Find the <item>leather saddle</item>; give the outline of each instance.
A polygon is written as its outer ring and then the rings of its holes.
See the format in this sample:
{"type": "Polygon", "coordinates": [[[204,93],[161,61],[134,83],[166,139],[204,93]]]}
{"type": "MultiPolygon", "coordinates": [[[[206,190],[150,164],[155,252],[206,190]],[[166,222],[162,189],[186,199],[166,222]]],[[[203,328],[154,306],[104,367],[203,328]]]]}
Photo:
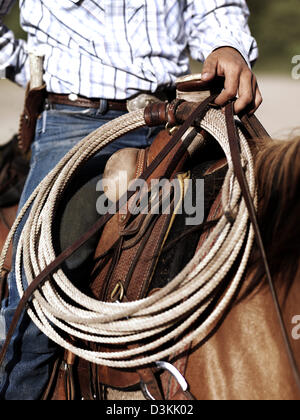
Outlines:
{"type": "MultiPolygon", "coordinates": [[[[152,210],[143,214],[133,215],[130,206],[133,202],[132,198],[105,226],[98,244],[95,254],[95,266],[92,274],[91,291],[96,298],[103,301],[133,301],[145,297],[149,290],[149,285],[156,260],[171,224],[174,204],[171,199],[170,210],[161,216],[152,210]]],[[[148,149],[123,149],[111,157],[107,164],[104,175],[115,187],[106,188],[106,195],[110,198],[112,190],[117,190],[116,200],[126,192],[131,182],[139,177],[163,148],[171,138],[167,131],[162,131],[148,149]],[[125,172],[128,177],[122,177],[125,172]],[[127,182],[123,184],[126,178],[127,182]]],[[[163,177],[169,162],[173,158],[171,153],[164,162],[157,169],[148,181],[159,179],[163,177]]],[[[188,156],[185,154],[172,175],[171,179],[181,170],[188,156]]],[[[148,194],[148,190],[141,193],[148,194]]]]}
{"type": "MultiPolygon", "coordinates": [[[[171,193],[168,199],[168,206],[163,213],[158,212],[132,213],[131,204],[136,197],[134,196],[105,224],[94,255],[94,263],[90,279],[89,289],[92,296],[101,301],[114,302],[134,301],[145,297],[157,290],[157,285],[153,280],[160,256],[167,241],[176,218],[176,209],[180,201],[185,199],[184,180],[190,177],[190,173],[185,171],[190,154],[186,151],[173,171],[167,176],[170,180],[175,179],[182,187],[180,196],[176,198],[171,193]]],[[[102,366],[96,366],[74,356],[70,352],[66,352],[61,366],[57,365],[43,399],[72,399],[79,393],[81,398],[89,400],[95,399],[99,385],[119,390],[142,389],[151,390],[151,395],[159,400],[165,399],[158,387],[155,370],[148,368],[134,370],[118,369],[102,366]],[[77,378],[77,391],[74,381],[74,370],[77,378]]],[[[104,183],[103,188],[107,197],[112,203],[118,200],[129,187],[152,162],[170,140],[171,134],[166,130],[162,130],[148,149],[127,148],[116,152],[108,161],[103,175],[104,183]]],[[[146,195],[148,204],[152,202],[151,181],[163,179],[180,145],[177,146],[161,163],[147,181],[148,188],[140,194],[146,195]]],[[[190,148],[194,153],[207,143],[208,134],[201,130],[190,148]]],[[[116,351],[116,346],[102,346],[87,342],[79,344],[94,351],[116,351]]],[[[204,171],[210,174],[226,166],[226,158],[216,164],[207,166],[204,171]]],[[[177,386],[175,399],[190,399],[193,397],[187,392],[183,393],[177,386]]],[[[165,385],[170,382],[170,374],[165,372],[160,379],[165,385]]],[[[158,194],[159,198],[156,203],[158,206],[163,204],[164,197],[158,194]]]]}
{"type": "MultiPolygon", "coordinates": [[[[95,265],[91,280],[91,291],[96,298],[103,301],[134,301],[146,297],[150,292],[154,292],[151,282],[159,256],[173,224],[176,204],[173,195],[168,202],[169,208],[162,214],[157,214],[152,209],[144,214],[132,215],[130,208],[131,199],[105,226],[95,253],[95,265]]],[[[131,149],[125,149],[112,156],[103,175],[121,185],[119,195],[127,191],[128,185],[122,186],[122,179],[119,175],[127,172],[129,182],[139,177],[164,147],[170,139],[170,134],[166,131],[162,131],[154,141],[151,147],[145,150],[131,149]],[[133,165],[127,170],[120,162],[131,162],[127,155],[131,155],[133,165]]],[[[145,382],[139,371],[119,370],[98,365],[98,381],[103,384],[118,389],[127,389],[139,384],[141,380],[145,382]]],[[[173,156],[170,154],[158,168],[148,181],[149,186],[152,179],[162,179],[173,156]]],[[[180,174],[188,157],[187,152],[183,157],[169,179],[176,177],[180,180],[184,175],[180,174]]],[[[101,350],[113,351],[113,347],[101,350]]],[[[159,197],[161,205],[163,197],[159,197]]],[[[203,139],[200,135],[200,144],[203,139]]],[[[184,199],[182,194],[179,200],[184,199]]],[[[151,202],[151,196],[147,201],[151,202]]],[[[109,189],[106,194],[110,195],[109,189]]]]}

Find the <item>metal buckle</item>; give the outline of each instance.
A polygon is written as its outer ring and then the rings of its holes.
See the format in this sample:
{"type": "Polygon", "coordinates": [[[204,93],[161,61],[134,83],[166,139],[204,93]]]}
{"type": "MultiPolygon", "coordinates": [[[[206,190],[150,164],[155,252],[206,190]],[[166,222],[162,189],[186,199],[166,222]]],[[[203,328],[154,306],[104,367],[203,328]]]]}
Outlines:
{"type": "Polygon", "coordinates": [[[122,301],[124,297],[125,291],[124,292],[124,287],[121,281],[119,281],[116,285],[114,289],[111,294],[111,301],[118,302],[118,303],[122,302],[122,301]]]}
{"type": "Polygon", "coordinates": [[[140,94],[134,97],[135,98],[128,99],[126,103],[128,112],[133,112],[144,108],[151,103],[162,102],[159,98],[154,95],[148,94],[140,94]]]}
{"type": "MultiPolygon", "coordinates": [[[[184,377],[176,367],[170,363],[163,361],[157,361],[159,362],[155,362],[156,367],[159,369],[169,372],[175,379],[180,386],[183,392],[186,392],[188,389],[188,384],[184,377]]],[[[142,390],[146,398],[150,400],[155,401],[155,399],[151,394],[148,389],[146,384],[142,382],[141,385],[142,390]]]]}
{"type": "Polygon", "coordinates": [[[179,126],[175,125],[177,126],[171,126],[169,122],[167,122],[165,128],[168,132],[169,132],[170,136],[174,135],[179,128],[179,126]]]}

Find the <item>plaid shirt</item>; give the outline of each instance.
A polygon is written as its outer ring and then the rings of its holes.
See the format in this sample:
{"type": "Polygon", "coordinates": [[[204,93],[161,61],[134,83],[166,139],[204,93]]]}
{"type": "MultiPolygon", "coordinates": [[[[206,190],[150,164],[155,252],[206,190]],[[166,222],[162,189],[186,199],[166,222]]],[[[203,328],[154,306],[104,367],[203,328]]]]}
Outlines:
{"type": "Polygon", "coordinates": [[[9,77],[20,85],[25,86],[29,78],[29,71],[27,51],[34,48],[42,49],[45,56],[44,67],[44,78],[49,92],[64,93],[74,93],[89,97],[113,99],[125,99],[141,91],[155,92],[159,87],[172,85],[177,77],[189,73],[189,54],[196,60],[203,62],[214,49],[223,46],[231,46],[238,50],[249,64],[257,58],[257,46],[249,31],[248,24],[249,12],[245,0],[43,0],[20,0],[21,18],[21,25],[28,34],[27,42],[15,39],[13,33],[3,25],[1,19],[10,9],[15,0],[0,0],[0,71],[10,67],[9,77]]]}

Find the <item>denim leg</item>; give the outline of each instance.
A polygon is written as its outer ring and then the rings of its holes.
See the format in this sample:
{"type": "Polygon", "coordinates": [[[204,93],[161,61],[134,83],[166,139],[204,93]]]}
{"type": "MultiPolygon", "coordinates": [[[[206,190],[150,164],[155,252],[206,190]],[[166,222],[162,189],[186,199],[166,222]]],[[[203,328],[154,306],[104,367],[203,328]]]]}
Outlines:
{"type": "MultiPolygon", "coordinates": [[[[35,141],[32,146],[32,154],[30,170],[20,202],[20,210],[36,187],[70,149],[91,132],[112,119],[122,114],[113,110],[104,115],[98,114],[96,110],[79,109],[74,107],[58,106],[54,109],[44,111],[37,124],[35,141]]],[[[0,398],[8,400],[35,400],[39,399],[48,381],[52,363],[58,351],[57,346],[41,333],[25,312],[22,317],[8,349],[5,362],[0,371],[0,398]]],[[[64,247],[75,240],[95,222],[99,217],[96,211],[96,202],[97,198],[96,185],[108,159],[116,151],[125,147],[147,147],[153,140],[158,131],[142,128],[119,139],[109,145],[88,162],[78,177],[78,184],[76,190],[66,206],[66,211],[72,211],[72,235],[62,242],[64,247]],[[88,203],[80,198],[83,190],[89,197],[88,203]]],[[[19,301],[14,270],[12,270],[8,277],[9,291],[9,298],[2,302],[0,321],[0,347],[4,340],[3,333],[7,331],[19,301]]],[[[78,269],[93,250],[93,242],[76,254],[70,264],[72,269],[78,269]]],[[[14,240],[14,252],[25,222],[26,216],[18,228],[14,240]]]]}

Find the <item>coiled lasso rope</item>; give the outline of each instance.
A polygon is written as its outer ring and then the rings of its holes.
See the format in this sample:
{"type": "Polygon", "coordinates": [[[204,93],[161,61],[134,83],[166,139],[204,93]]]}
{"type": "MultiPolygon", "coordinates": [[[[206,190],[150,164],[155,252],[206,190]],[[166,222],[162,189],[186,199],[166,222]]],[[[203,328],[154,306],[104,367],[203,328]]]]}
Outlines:
{"type": "MultiPolygon", "coordinates": [[[[132,368],[158,361],[182,349],[196,338],[205,338],[210,331],[226,310],[242,280],[253,244],[254,236],[253,228],[249,224],[248,212],[238,183],[234,175],[224,115],[218,110],[211,108],[201,122],[201,127],[211,134],[219,143],[223,149],[227,158],[229,168],[223,185],[222,202],[224,213],[207,240],[191,261],[168,285],[149,297],[129,303],[110,303],[102,302],[87,296],[77,289],[66,276],[62,269],[58,269],[49,281],[45,282],[41,289],[34,292],[32,303],[34,309],[28,308],[28,314],[39,329],[53,341],[76,355],[94,363],[119,368],[132,368]],[[212,293],[223,280],[243,248],[243,255],[237,272],[220,299],[204,322],[189,332],[190,328],[210,304],[213,300],[212,293]],[[80,339],[102,344],[136,344],[133,348],[108,353],[80,348],[65,339],[66,333],[80,339]],[[228,210],[235,214],[234,221],[229,221],[225,215],[228,210]],[[177,342],[177,336],[183,337],[177,342]],[[60,289],[64,295],[58,294],[60,289]]],[[[35,190],[19,214],[6,241],[0,260],[0,271],[3,265],[9,245],[18,226],[27,211],[31,207],[30,212],[19,241],[16,254],[16,275],[18,291],[21,297],[24,292],[22,273],[22,265],[28,285],[56,258],[52,238],[55,209],[72,177],[84,163],[111,142],[122,135],[145,125],[143,111],[137,111],[121,117],[103,126],[89,135],[73,148],[49,174],[35,190]]],[[[242,160],[251,195],[256,206],[257,200],[254,172],[251,152],[243,133],[238,128],[240,139],[242,160]]]]}

